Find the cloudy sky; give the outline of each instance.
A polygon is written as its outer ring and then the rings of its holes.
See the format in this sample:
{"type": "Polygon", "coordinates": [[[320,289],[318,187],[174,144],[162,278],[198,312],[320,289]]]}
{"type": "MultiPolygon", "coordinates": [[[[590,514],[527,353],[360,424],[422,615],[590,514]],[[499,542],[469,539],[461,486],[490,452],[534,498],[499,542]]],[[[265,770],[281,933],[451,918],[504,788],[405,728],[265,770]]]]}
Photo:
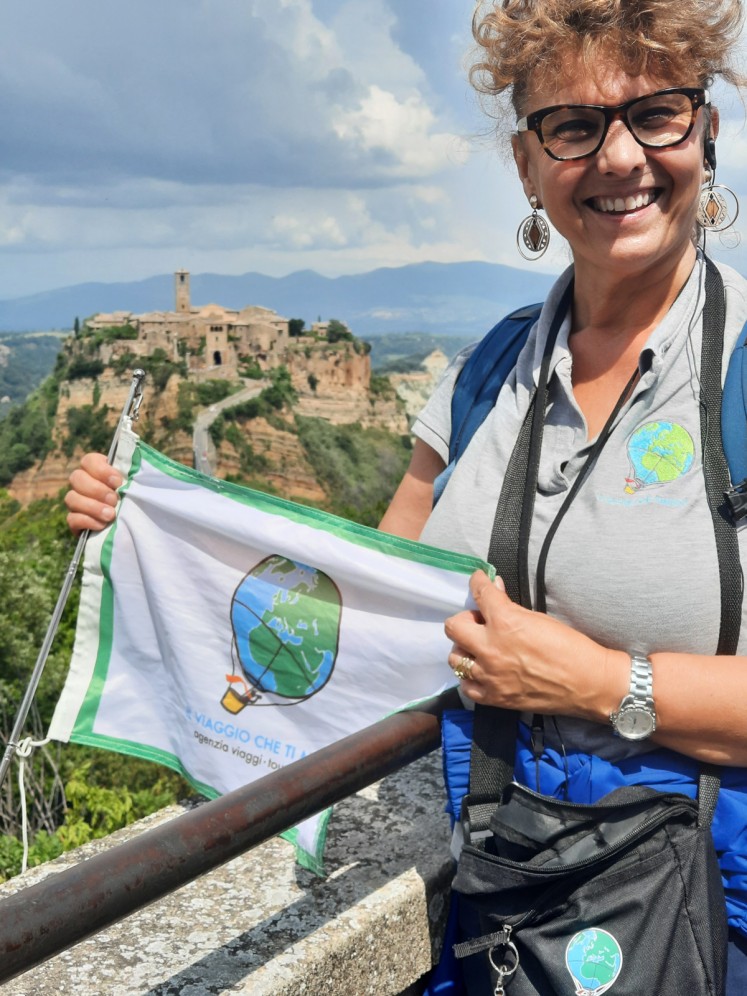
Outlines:
{"type": "MultiPolygon", "coordinates": [[[[237,274],[252,270],[276,276],[307,268],[331,276],[420,261],[485,260],[524,266],[515,249],[515,229],[527,212],[524,197],[508,163],[486,133],[486,122],[464,79],[472,0],[64,0],[29,0],[11,5],[0,34],[0,117],[4,149],[0,162],[0,299],[82,282],[132,280],[184,268],[193,271],[237,274]]],[[[719,148],[719,178],[746,195],[747,140],[742,105],[718,90],[725,117],[719,148]]],[[[567,260],[558,236],[541,268],[557,272],[567,260]]],[[[747,273],[747,245],[720,256],[747,273]]]]}

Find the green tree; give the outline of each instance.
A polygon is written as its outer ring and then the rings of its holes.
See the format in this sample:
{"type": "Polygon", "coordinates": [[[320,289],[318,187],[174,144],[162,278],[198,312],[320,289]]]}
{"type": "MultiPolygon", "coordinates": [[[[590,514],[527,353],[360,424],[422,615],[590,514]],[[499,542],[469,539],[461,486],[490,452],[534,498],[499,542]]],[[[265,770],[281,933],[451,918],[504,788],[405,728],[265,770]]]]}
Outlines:
{"type": "Polygon", "coordinates": [[[346,325],[335,319],[331,319],[328,323],[326,337],[328,342],[333,343],[340,341],[353,341],[354,337],[346,325]]]}

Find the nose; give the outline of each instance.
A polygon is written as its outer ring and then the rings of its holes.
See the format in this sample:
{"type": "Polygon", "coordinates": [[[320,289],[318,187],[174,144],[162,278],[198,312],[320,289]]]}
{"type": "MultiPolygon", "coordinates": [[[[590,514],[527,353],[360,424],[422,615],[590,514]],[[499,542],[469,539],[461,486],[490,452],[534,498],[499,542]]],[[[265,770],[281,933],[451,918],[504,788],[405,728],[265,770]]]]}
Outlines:
{"type": "Polygon", "coordinates": [[[644,148],[636,141],[624,120],[618,119],[611,123],[604,141],[596,156],[597,167],[601,172],[622,175],[627,175],[635,169],[645,165],[646,157],[644,148]]]}

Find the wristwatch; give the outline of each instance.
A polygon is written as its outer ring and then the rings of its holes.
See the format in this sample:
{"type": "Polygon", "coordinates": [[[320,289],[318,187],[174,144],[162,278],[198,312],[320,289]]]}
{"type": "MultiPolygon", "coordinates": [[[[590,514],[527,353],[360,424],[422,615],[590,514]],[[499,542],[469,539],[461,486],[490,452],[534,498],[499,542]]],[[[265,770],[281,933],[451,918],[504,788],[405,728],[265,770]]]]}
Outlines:
{"type": "Polygon", "coordinates": [[[631,656],[631,673],[629,693],[623,698],[617,711],[611,714],[610,719],[616,734],[628,740],[637,741],[649,737],[656,728],[656,715],[653,696],[652,664],[648,658],[634,652],[631,656]]]}

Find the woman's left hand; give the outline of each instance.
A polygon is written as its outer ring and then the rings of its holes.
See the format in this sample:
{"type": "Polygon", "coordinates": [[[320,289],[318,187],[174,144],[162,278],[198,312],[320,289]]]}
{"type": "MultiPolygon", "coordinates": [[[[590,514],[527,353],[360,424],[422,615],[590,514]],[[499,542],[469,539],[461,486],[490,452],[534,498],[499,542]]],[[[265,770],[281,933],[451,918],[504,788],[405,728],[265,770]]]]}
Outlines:
{"type": "Polygon", "coordinates": [[[471,577],[470,588],[479,611],[464,611],[446,620],[445,633],[455,644],[449,659],[450,667],[470,673],[462,681],[462,690],[467,697],[477,703],[523,711],[581,717],[605,723],[626,692],[630,663],[626,654],[609,650],[565,624],[542,613],[534,612],[512,602],[507,595],[500,578],[493,584],[482,570],[471,577]],[[470,668],[469,658],[476,662],[470,668]]]}

